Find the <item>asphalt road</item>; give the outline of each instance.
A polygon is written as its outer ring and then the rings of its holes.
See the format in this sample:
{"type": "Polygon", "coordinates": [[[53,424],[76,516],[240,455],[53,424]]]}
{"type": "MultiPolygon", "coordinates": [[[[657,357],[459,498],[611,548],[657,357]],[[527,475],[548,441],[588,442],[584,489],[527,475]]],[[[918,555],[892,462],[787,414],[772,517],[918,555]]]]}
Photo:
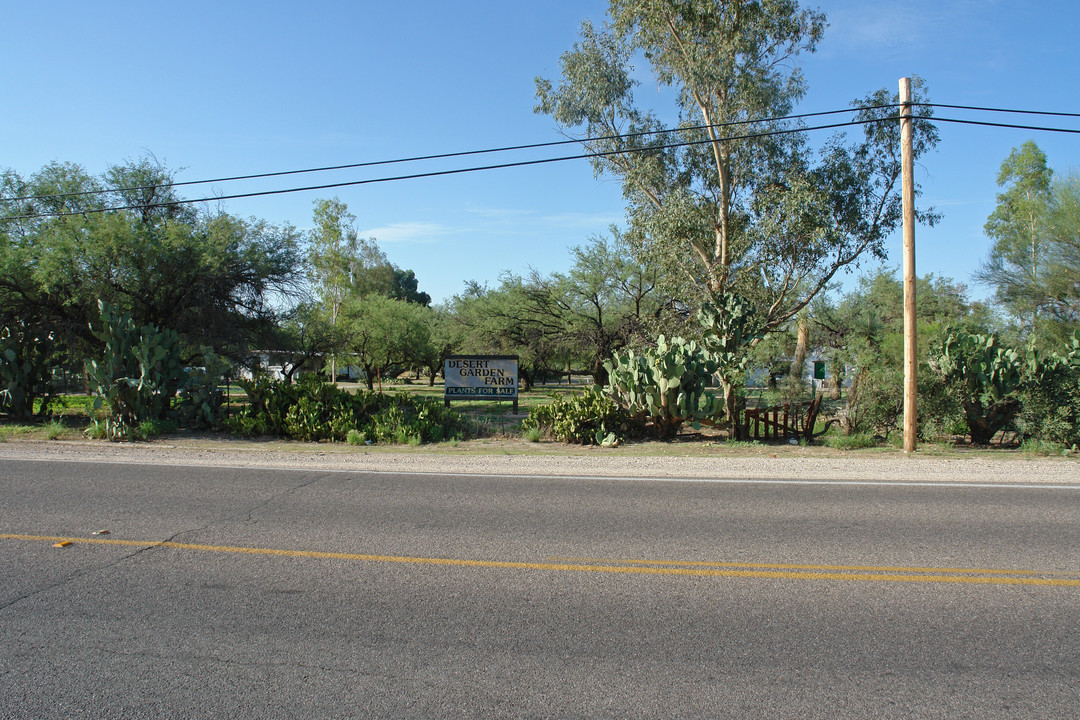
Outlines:
{"type": "Polygon", "coordinates": [[[1080,715],[1080,487],[650,481],[553,478],[438,476],[6,460],[0,468],[0,715],[4,718],[352,718],[1074,718],[1080,715]]]}

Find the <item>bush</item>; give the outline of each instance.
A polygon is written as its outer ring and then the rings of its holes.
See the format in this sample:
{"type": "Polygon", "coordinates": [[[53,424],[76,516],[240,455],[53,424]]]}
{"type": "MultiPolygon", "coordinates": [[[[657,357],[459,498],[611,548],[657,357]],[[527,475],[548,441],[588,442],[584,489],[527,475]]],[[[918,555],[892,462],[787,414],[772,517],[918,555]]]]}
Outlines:
{"type": "Polygon", "coordinates": [[[202,350],[203,367],[186,370],[185,380],[180,388],[179,399],[176,410],[181,426],[192,428],[219,428],[224,420],[224,405],[225,399],[220,387],[221,380],[227,368],[227,364],[207,347],[202,350]]]}
{"type": "Polygon", "coordinates": [[[225,421],[225,427],[233,433],[247,435],[276,435],[304,441],[345,441],[356,445],[367,441],[399,443],[437,442],[461,437],[464,426],[460,415],[436,400],[412,396],[402,391],[392,396],[361,390],[355,394],[322,382],[317,377],[309,377],[294,385],[262,378],[238,382],[249,397],[249,405],[225,421]]]}
{"type": "Polygon", "coordinates": [[[848,435],[872,434],[878,433],[887,438],[890,432],[895,429],[903,411],[904,393],[902,373],[893,366],[879,364],[863,370],[856,375],[849,390],[847,404],[840,424],[848,435]]]}
{"type": "Polygon", "coordinates": [[[963,436],[969,432],[966,417],[957,395],[953,393],[938,374],[922,363],[919,368],[918,383],[918,434],[920,438],[930,441],[942,440],[950,441],[956,436],[963,436]]]}
{"type": "Polygon", "coordinates": [[[1024,440],[1036,440],[1062,446],[1080,445],[1080,333],[1077,333],[1064,353],[1055,353],[1044,359],[1033,349],[1028,352],[1026,377],[1019,395],[1022,408],[1015,422],[1016,429],[1024,440]]]}
{"type": "Polygon", "coordinates": [[[547,434],[563,442],[581,444],[609,445],[640,432],[641,424],[609,397],[596,388],[591,388],[578,395],[563,396],[554,394],[552,403],[534,408],[530,412],[529,416],[522,421],[522,428],[527,435],[532,434],[538,439],[541,434],[547,434]]]}
{"type": "Polygon", "coordinates": [[[66,429],[66,427],[62,421],[55,418],[44,424],[43,428],[48,439],[53,440],[59,439],[66,429]]]}

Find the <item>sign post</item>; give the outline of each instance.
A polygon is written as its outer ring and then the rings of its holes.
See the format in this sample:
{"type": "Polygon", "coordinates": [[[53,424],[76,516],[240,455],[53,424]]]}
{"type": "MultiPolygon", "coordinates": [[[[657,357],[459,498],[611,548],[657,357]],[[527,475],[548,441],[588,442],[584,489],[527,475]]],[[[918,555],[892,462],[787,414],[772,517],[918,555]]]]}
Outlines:
{"type": "Polygon", "coordinates": [[[518,412],[518,356],[482,355],[448,356],[444,364],[444,402],[448,408],[452,400],[475,400],[479,399],[500,400],[512,400],[514,413],[518,412]]]}

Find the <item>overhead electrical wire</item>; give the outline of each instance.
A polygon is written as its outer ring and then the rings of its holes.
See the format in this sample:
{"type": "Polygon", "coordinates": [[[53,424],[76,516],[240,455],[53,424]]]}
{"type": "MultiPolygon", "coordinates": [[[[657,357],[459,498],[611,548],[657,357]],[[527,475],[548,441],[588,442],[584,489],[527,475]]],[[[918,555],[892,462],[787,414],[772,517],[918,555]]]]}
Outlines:
{"type": "MultiPolygon", "coordinates": [[[[92,214],[173,205],[181,205],[310,191],[452,175],[587,159],[700,145],[870,124],[880,122],[895,122],[900,115],[886,117],[862,119],[816,126],[779,129],[765,132],[597,152],[496,164],[298,187],[230,194],[145,204],[137,204],[71,211],[10,216],[5,220],[19,220],[92,214]]],[[[885,105],[858,107],[775,118],[649,131],[617,136],[606,136],[531,144],[344,165],[166,184],[52,195],[0,199],[5,202],[72,197],[162,187],[169,187],[281,176],[341,169],[348,169],[530,149],[668,134],[672,133],[816,117],[874,109],[885,109],[903,107],[898,103],[885,105]]],[[[1000,123],[935,116],[914,116],[910,119],[1038,131],[1080,134],[1078,129],[1000,123]]],[[[930,103],[911,103],[915,107],[935,107],[996,112],[1070,117],[1080,117],[1080,114],[949,105],[930,103]]]]}
{"type": "Polygon", "coordinates": [[[886,120],[895,121],[895,117],[849,121],[806,128],[802,127],[741,135],[614,150],[593,152],[573,155],[453,169],[403,175],[289,188],[148,203],[85,209],[63,212],[52,212],[7,217],[6,220],[20,220],[53,217],[66,217],[145,208],[181,205],[293,193],[435,177],[546,164],[573,160],[590,159],[723,142],[751,139],[819,130],[870,124],[886,120]]]}
{"type": "Polygon", "coordinates": [[[631,133],[517,145],[492,148],[415,156],[395,159],[363,162],[263,173],[231,176],[201,180],[183,181],[159,184],[90,190],[67,193],[0,198],[0,202],[7,202],[87,196],[168,187],[177,187],[286,176],[321,172],[370,167],[525,150],[546,148],[616,139],[626,139],[683,132],[803,119],[870,110],[901,107],[898,103],[866,106],[758,119],[672,128],[631,133]]]}
{"type": "Polygon", "coordinates": [[[1080,113],[1029,110],[989,107],[958,105],[935,103],[914,102],[910,104],[917,107],[925,107],[990,112],[1009,114],[1021,114],[1064,117],[1080,118],[1080,113]]]}
{"type": "MultiPolygon", "coordinates": [[[[706,125],[700,125],[624,134],[620,136],[613,135],[525,144],[475,150],[433,154],[386,160],[371,161],[271,172],[229,176],[200,180],[182,181],[163,184],[132,186],[53,194],[0,198],[0,202],[12,202],[85,196],[150,189],[160,187],[177,187],[286,176],[423,161],[553,147],[586,142],[595,142],[620,138],[629,138],[735,126],[758,123],[778,122],[870,110],[895,108],[900,107],[900,102],[880,105],[862,106],[835,110],[796,114],[785,116],[706,125]]],[[[1080,117],[1080,113],[1072,113],[933,103],[913,102],[911,106],[1015,114],[1021,114],[1066,117],[1080,117]]],[[[1024,126],[1004,125],[1008,127],[1065,132],[1070,130],[1024,126]]]]}
{"type": "Polygon", "coordinates": [[[935,122],[939,122],[993,127],[1015,129],[1074,134],[1080,134],[1080,129],[1076,129],[1052,127],[1025,125],[1005,123],[996,123],[992,122],[932,116],[924,119],[930,119],[935,122]]]}

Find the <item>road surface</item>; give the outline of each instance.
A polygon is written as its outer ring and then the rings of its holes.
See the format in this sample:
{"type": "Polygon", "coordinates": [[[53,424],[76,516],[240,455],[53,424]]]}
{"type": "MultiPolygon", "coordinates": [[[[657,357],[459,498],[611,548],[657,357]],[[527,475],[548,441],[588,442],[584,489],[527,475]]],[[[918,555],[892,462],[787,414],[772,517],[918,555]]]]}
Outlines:
{"type": "Polygon", "coordinates": [[[1006,486],[876,483],[716,482],[372,473],[5,460],[0,469],[0,718],[278,717],[283,718],[1017,718],[1075,718],[1080,711],[1080,486],[1006,486]]]}

